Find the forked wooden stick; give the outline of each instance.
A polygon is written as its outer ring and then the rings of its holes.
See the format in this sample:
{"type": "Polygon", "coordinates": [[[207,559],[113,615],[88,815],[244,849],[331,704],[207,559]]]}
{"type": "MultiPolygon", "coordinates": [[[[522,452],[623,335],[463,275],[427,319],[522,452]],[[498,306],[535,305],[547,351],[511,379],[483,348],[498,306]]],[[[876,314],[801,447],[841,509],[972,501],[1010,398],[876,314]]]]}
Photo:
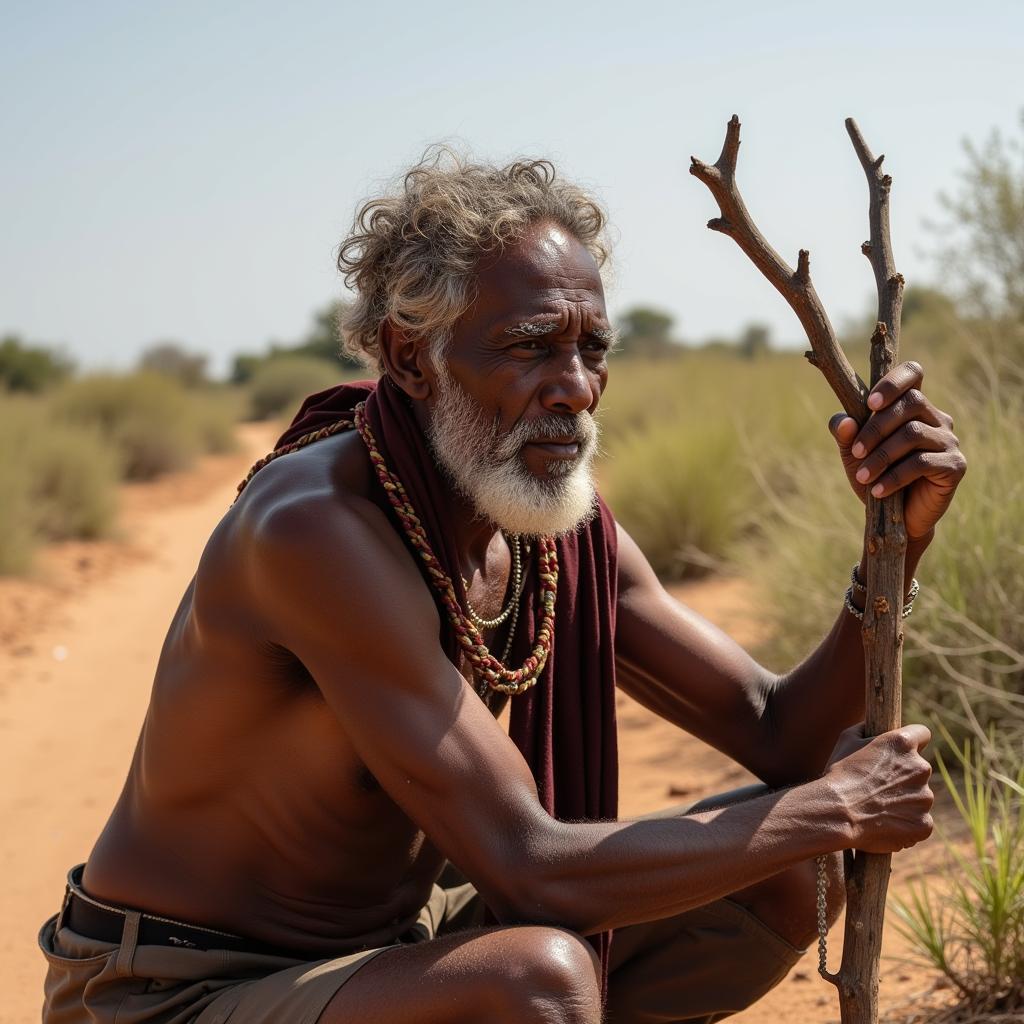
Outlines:
{"type": "MultiPolygon", "coordinates": [[[[741,122],[735,114],[728,124],[724,146],[717,162],[711,166],[693,157],[690,172],[707,185],[720,208],[721,216],[708,222],[708,228],[729,234],[790,304],[804,328],[812,348],[806,357],[821,370],[847,413],[862,424],[867,418],[867,388],[850,366],[810,280],[808,251],[800,250],[796,271],[789,267],[761,235],[745,207],[735,180],[741,122]]],[[[866,683],[866,735],[871,736],[899,727],[901,717],[904,571],[907,540],[903,522],[902,492],[880,500],[867,496],[865,537],[867,598],[862,627],[866,683]]],[[[825,976],[838,987],[843,1024],[877,1024],[879,965],[890,855],[856,854],[848,880],[843,960],[839,972],[825,976]]],[[[861,249],[871,262],[878,290],[878,316],[871,340],[870,381],[872,387],[896,364],[904,279],[895,270],[890,239],[888,205],[891,178],[880,171],[883,158],[872,155],[852,117],[845,124],[868,180],[870,239],[861,249]]]]}

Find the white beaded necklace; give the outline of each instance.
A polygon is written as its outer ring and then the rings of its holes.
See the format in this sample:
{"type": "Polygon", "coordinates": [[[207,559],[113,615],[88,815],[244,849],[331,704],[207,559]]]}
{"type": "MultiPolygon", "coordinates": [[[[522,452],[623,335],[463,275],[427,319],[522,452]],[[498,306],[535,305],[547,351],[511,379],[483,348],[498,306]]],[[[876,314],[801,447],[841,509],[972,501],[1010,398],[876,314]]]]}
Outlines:
{"type": "Polygon", "coordinates": [[[520,543],[520,538],[518,534],[513,534],[511,543],[512,565],[512,595],[507,606],[497,617],[490,619],[484,619],[477,614],[470,604],[468,594],[468,584],[463,576],[463,582],[466,593],[466,606],[469,619],[480,629],[493,628],[503,623],[518,606],[522,580],[522,565],[520,543]]]}
{"type": "MultiPolygon", "coordinates": [[[[511,621],[504,650],[501,657],[502,663],[507,661],[511,651],[519,615],[522,586],[522,561],[520,536],[514,533],[511,538],[512,570],[512,593],[508,604],[497,617],[490,619],[481,618],[470,605],[468,594],[468,584],[463,576],[462,580],[466,597],[466,607],[469,618],[479,630],[498,627],[511,616],[511,621]]],[[[480,687],[480,696],[485,697],[488,688],[485,681],[480,687]]]]}

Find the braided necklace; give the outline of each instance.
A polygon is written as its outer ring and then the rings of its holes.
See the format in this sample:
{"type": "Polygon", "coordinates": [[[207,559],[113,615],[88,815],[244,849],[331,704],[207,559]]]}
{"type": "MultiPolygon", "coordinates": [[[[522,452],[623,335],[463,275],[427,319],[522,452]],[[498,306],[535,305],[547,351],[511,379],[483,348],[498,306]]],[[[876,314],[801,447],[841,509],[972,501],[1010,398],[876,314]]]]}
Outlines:
{"type": "Polygon", "coordinates": [[[550,536],[539,539],[538,571],[539,589],[536,640],[530,653],[518,669],[510,669],[504,663],[509,655],[518,618],[520,585],[516,586],[512,604],[506,612],[513,617],[502,659],[495,658],[486,645],[477,622],[462,610],[451,579],[438,560],[400,479],[387,467],[365,415],[365,401],[355,406],[354,419],[345,418],[301,437],[295,441],[276,450],[256,463],[238,487],[239,494],[258,471],[275,459],[316,441],[355,427],[364,442],[375,471],[410,543],[423,560],[428,578],[441,600],[457,640],[479,683],[481,697],[488,689],[512,695],[523,693],[536,683],[548,660],[554,636],[554,610],[559,570],[555,542],[550,536]]]}
{"type": "Polygon", "coordinates": [[[451,579],[441,566],[433,552],[425,532],[399,478],[387,468],[365,416],[365,402],[355,407],[355,425],[363,440],[382,486],[402,525],[408,539],[424,561],[430,581],[439,595],[457,639],[476,676],[491,689],[512,695],[518,694],[533,686],[545,666],[551,650],[554,631],[554,609],[559,571],[555,543],[551,537],[542,537],[539,542],[539,604],[536,643],[520,668],[511,670],[490,652],[478,627],[462,610],[451,579]]]}

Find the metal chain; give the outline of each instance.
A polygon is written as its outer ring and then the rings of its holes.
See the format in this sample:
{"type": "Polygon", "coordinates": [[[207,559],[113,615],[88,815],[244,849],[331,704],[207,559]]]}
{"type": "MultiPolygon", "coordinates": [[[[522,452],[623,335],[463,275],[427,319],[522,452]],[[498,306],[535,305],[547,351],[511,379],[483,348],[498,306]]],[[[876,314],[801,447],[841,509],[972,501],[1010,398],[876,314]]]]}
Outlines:
{"type": "MultiPolygon", "coordinates": [[[[505,646],[501,658],[502,663],[507,663],[510,655],[514,639],[518,621],[520,609],[520,598],[518,592],[514,600],[511,621],[505,646]]],[[[478,686],[478,694],[484,700],[487,696],[489,687],[485,678],[478,686]]]]}
{"type": "Polygon", "coordinates": [[[511,573],[511,579],[513,595],[505,609],[496,617],[492,619],[485,619],[479,616],[472,607],[469,601],[468,592],[469,586],[464,577],[462,579],[463,586],[466,593],[466,607],[470,620],[480,629],[494,628],[500,625],[512,614],[513,608],[517,607],[522,581],[522,563],[520,546],[521,542],[518,534],[513,534],[510,547],[512,560],[511,573]]]}
{"type": "MultiPolygon", "coordinates": [[[[520,540],[519,536],[515,534],[515,549],[517,565],[515,576],[515,593],[509,609],[511,613],[511,620],[508,630],[508,635],[501,658],[502,663],[507,664],[514,640],[520,611],[520,601],[522,590],[522,579],[521,562],[519,558],[519,548],[520,540]]],[[[485,678],[478,686],[478,693],[481,698],[486,700],[489,687],[485,678]]],[[[530,554],[530,545],[526,542],[525,547],[526,555],[530,554]]]]}
{"type": "Polygon", "coordinates": [[[827,980],[831,980],[831,976],[827,969],[827,934],[828,930],[826,893],[830,883],[828,875],[828,855],[816,857],[816,886],[817,908],[818,948],[818,973],[827,980]]]}

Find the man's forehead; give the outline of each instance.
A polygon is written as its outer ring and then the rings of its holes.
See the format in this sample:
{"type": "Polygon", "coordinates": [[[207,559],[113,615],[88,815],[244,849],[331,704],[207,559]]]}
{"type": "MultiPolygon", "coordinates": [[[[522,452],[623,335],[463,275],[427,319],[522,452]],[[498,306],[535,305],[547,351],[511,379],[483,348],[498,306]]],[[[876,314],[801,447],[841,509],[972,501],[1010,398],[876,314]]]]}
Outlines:
{"type": "Polygon", "coordinates": [[[544,222],[529,227],[521,238],[504,248],[493,258],[482,263],[479,270],[481,285],[493,278],[501,278],[507,275],[525,276],[536,282],[566,277],[588,281],[600,286],[600,275],[596,261],[580,240],[557,224],[544,222]]]}
{"type": "Polygon", "coordinates": [[[603,286],[596,261],[580,241],[557,225],[545,224],[533,227],[518,243],[504,249],[500,256],[480,268],[477,281],[477,307],[489,320],[550,315],[555,319],[566,304],[583,305],[593,314],[605,318],[603,286]]]}

